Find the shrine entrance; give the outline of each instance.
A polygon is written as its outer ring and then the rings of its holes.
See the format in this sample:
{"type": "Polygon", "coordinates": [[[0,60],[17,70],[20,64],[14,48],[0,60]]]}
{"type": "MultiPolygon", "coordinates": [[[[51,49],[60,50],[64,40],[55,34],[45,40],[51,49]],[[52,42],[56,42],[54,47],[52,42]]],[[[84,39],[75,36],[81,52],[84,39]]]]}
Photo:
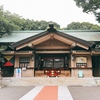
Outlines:
{"type": "Polygon", "coordinates": [[[68,58],[68,54],[40,54],[39,57],[38,65],[40,69],[61,69],[59,68],[67,69],[68,67],[69,59],[68,58]]]}
{"type": "Polygon", "coordinates": [[[67,54],[39,54],[38,57],[39,61],[38,59],[38,69],[35,71],[39,71],[43,73],[42,74],[44,73],[44,75],[51,76],[57,76],[61,75],[62,71],[64,72],[65,71],[69,71],[69,57],[68,59],[69,55],[67,54]]]}

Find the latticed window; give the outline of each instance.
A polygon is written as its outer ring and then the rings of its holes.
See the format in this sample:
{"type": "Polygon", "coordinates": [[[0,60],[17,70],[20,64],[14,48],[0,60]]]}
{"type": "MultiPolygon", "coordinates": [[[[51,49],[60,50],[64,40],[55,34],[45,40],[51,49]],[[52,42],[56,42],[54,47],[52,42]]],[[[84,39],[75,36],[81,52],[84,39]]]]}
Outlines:
{"type": "Polygon", "coordinates": [[[51,59],[44,59],[43,66],[46,67],[52,67],[57,68],[64,67],[64,59],[58,58],[53,58],[51,59]]]}
{"type": "Polygon", "coordinates": [[[27,67],[31,65],[29,65],[30,63],[30,57],[20,57],[19,60],[19,67],[27,67]]]}

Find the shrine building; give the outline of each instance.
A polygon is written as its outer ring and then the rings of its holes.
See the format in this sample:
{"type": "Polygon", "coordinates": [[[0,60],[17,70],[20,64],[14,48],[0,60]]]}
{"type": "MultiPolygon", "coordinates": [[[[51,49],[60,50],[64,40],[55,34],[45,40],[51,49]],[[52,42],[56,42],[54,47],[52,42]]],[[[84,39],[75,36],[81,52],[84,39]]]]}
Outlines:
{"type": "Polygon", "coordinates": [[[60,31],[55,29],[53,24],[49,24],[49,28],[47,30],[41,31],[15,31],[10,35],[6,34],[1,38],[0,39],[0,48],[1,50],[4,46],[6,48],[0,52],[2,57],[4,61],[0,64],[2,76],[5,77],[16,77],[16,74],[20,73],[21,77],[79,77],[79,75],[82,75],[82,77],[100,77],[100,31],[78,31],[72,30],[74,31],[66,30],[67,31],[63,30],[60,31]]]}

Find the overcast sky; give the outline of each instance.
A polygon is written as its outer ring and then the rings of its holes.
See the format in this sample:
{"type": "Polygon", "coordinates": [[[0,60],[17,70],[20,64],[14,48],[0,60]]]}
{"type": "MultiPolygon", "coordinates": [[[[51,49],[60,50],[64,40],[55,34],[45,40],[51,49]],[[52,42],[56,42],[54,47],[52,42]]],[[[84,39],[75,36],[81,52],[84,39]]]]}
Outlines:
{"type": "Polygon", "coordinates": [[[82,12],[82,9],[77,7],[74,1],[75,0],[0,0],[0,6],[3,5],[5,11],[6,10],[7,10],[11,12],[11,13],[15,13],[18,14],[24,18],[32,19],[36,21],[37,20],[41,21],[39,20],[52,21],[58,23],[61,27],[65,27],[72,22],[89,22],[94,24],[98,24],[99,23],[95,20],[95,16],[92,13],[88,14],[82,12]]]}

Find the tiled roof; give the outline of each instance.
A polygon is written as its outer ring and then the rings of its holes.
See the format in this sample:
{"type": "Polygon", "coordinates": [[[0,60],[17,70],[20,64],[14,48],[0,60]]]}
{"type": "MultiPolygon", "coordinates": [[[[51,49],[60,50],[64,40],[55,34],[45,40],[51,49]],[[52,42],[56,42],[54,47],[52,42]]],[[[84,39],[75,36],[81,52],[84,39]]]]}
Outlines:
{"type": "MultiPolygon", "coordinates": [[[[53,32],[56,34],[60,34],[59,35],[72,40],[76,42],[78,42],[84,45],[91,47],[93,44],[88,41],[84,40],[85,39],[81,39],[79,38],[64,32],[58,31],[55,29],[53,28],[55,27],[51,27],[54,25],[50,25],[50,28],[49,28],[45,31],[38,33],[40,34],[35,34],[32,36],[24,39],[16,42],[12,44],[13,49],[14,48],[18,46],[24,44],[22,43],[27,43],[35,39],[50,33],[53,32]]],[[[27,32],[27,34],[28,34],[28,33],[27,32]]]]}
{"type": "MultiPolygon", "coordinates": [[[[14,31],[11,35],[5,34],[1,39],[0,37],[0,42],[18,42],[19,41],[27,38],[38,34],[42,32],[44,32],[44,30],[41,30],[37,31],[14,31]]],[[[100,32],[96,31],[98,32],[94,31],[76,31],[72,30],[74,31],[66,30],[61,30],[59,31],[75,37],[88,41],[100,41],[100,32]]]]}
{"type": "Polygon", "coordinates": [[[32,36],[37,34],[41,32],[42,31],[14,31],[11,35],[5,34],[1,39],[0,37],[0,42],[17,42],[24,39],[32,36]]]}
{"type": "Polygon", "coordinates": [[[69,32],[66,31],[65,33],[69,34],[78,38],[88,41],[100,41],[100,31],[71,31],[73,32],[67,31],[69,32]]]}

